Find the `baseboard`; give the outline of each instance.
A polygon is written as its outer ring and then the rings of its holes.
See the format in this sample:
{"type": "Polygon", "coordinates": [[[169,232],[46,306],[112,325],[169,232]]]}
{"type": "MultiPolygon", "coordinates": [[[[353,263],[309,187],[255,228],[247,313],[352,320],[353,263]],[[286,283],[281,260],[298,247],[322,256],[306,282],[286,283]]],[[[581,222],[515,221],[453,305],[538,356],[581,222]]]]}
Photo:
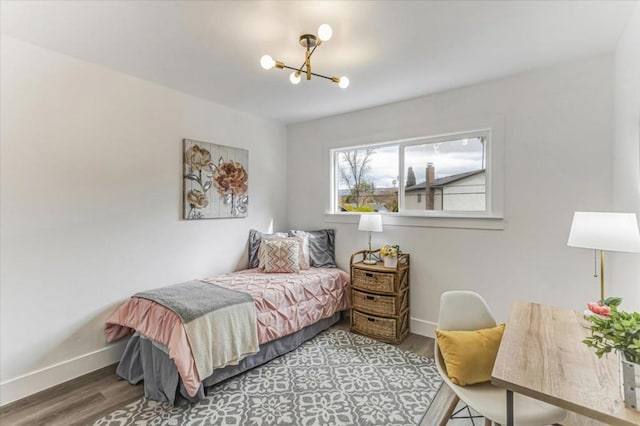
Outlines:
{"type": "Polygon", "coordinates": [[[410,318],[410,332],[416,334],[432,338],[435,338],[435,330],[437,327],[437,323],[432,322],[419,319],[415,318],[410,318]]]}
{"type": "Polygon", "coordinates": [[[119,361],[123,352],[126,341],[114,344],[109,346],[53,365],[0,383],[0,406],[4,405],[62,383],[104,367],[110,365],[119,361]]]}

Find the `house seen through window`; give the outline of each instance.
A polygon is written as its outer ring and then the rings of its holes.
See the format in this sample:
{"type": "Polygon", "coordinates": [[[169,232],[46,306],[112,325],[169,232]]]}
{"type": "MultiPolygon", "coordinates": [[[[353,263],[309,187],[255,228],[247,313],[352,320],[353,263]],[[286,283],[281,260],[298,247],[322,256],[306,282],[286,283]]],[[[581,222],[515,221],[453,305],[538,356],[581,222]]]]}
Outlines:
{"type": "Polygon", "coordinates": [[[433,211],[452,212],[482,212],[487,210],[487,151],[489,143],[489,130],[445,136],[422,138],[414,140],[341,149],[332,151],[334,174],[334,202],[336,212],[360,211],[395,212],[412,212],[416,213],[433,211]]]}

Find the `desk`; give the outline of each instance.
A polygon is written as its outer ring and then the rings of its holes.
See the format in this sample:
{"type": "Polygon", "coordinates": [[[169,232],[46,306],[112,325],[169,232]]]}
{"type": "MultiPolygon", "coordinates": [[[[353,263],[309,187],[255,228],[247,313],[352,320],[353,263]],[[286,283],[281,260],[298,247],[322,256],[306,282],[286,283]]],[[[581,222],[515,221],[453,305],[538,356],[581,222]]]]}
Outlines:
{"type": "Polygon", "coordinates": [[[581,342],[588,334],[588,322],[582,318],[582,313],[533,303],[516,302],[512,307],[492,374],[492,384],[507,389],[507,413],[513,413],[513,391],[566,409],[611,425],[640,425],[640,412],[625,408],[621,393],[618,356],[612,355],[598,360],[593,350],[581,342]]]}

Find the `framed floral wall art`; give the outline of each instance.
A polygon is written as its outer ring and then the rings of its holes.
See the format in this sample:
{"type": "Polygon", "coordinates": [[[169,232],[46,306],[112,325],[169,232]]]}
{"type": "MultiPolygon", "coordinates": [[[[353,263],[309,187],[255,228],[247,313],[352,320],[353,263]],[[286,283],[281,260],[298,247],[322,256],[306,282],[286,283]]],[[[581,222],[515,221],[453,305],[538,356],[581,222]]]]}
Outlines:
{"type": "Polygon", "coordinates": [[[184,189],[184,219],[190,219],[227,218],[246,217],[248,213],[248,151],[243,149],[192,140],[184,138],[184,171],[183,175],[184,189]]]}

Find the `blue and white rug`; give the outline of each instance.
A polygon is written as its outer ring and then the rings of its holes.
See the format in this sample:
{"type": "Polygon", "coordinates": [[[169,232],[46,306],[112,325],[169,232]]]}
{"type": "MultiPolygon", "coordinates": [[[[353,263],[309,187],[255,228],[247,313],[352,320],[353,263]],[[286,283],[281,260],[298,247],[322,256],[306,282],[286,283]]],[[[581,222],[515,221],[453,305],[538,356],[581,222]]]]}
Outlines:
{"type": "Polygon", "coordinates": [[[175,407],[143,398],[96,421],[95,425],[137,425],[244,425],[298,425],[307,426],[336,425],[418,425],[442,382],[432,359],[401,350],[396,347],[339,329],[329,329],[291,352],[209,389],[207,397],[198,403],[187,407],[175,407]]]}

